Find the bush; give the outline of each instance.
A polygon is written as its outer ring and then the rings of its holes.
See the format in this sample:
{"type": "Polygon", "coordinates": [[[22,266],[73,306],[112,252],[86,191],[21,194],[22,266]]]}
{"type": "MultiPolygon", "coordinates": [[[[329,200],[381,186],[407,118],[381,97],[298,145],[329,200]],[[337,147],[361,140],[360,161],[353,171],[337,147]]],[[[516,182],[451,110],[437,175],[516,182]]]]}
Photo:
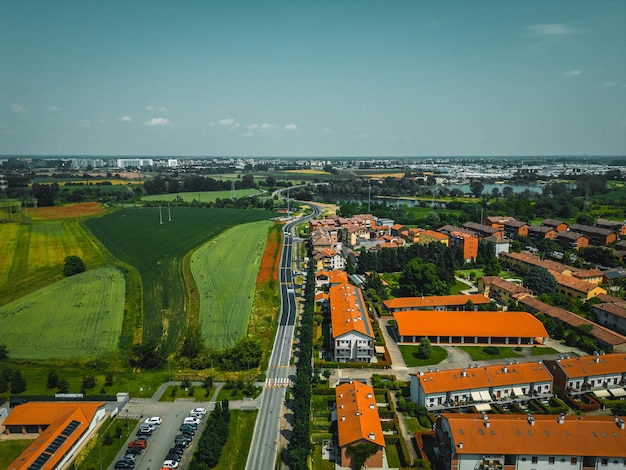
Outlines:
{"type": "Polygon", "coordinates": [[[485,346],[483,349],[483,351],[487,354],[494,355],[498,355],[499,353],[499,348],[494,346],[485,346]]]}

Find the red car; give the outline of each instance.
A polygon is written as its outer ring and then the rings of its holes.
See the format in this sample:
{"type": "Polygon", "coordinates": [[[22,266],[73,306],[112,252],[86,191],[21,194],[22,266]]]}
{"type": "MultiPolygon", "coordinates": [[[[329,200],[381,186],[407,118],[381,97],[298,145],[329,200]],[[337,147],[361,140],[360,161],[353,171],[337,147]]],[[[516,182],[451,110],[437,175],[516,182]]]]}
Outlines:
{"type": "Polygon", "coordinates": [[[138,439],[129,443],[128,446],[129,448],[133,448],[135,447],[145,449],[147,445],[147,443],[146,441],[142,439],[138,439]]]}

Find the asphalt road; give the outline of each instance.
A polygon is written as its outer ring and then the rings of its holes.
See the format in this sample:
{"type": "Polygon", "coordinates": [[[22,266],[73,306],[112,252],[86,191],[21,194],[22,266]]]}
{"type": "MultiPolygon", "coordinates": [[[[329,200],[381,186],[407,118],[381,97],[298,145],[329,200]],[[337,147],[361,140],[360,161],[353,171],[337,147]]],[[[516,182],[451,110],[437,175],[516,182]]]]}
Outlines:
{"type": "Polygon", "coordinates": [[[316,206],[312,205],[314,213],[305,218],[296,220],[285,225],[284,232],[284,240],[281,257],[279,280],[280,284],[281,304],[279,323],[266,375],[265,388],[260,398],[261,402],[247,461],[246,469],[251,470],[273,469],[279,451],[278,446],[280,427],[280,420],[283,408],[286,387],[289,386],[295,373],[295,368],[290,365],[297,309],[296,297],[293,281],[293,273],[292,269],[294,245],[293,236],[297,225],[310,218],[316,217],[320,213],[320,209],[316,206]]]}

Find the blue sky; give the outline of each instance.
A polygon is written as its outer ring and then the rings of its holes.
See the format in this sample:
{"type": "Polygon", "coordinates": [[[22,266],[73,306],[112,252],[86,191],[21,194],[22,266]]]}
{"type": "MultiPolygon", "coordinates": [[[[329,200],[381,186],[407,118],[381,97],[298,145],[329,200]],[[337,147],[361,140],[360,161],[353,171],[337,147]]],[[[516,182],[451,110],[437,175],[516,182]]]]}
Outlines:
{"type": "Polygon", "coordinates": [[[113,155],[329,156],[562,155],[626,155],[626,2],[618,0],[569,1],[371,1],[367,0],[305,1],[77,1],[0,0],[0,154],[113,155]]]}

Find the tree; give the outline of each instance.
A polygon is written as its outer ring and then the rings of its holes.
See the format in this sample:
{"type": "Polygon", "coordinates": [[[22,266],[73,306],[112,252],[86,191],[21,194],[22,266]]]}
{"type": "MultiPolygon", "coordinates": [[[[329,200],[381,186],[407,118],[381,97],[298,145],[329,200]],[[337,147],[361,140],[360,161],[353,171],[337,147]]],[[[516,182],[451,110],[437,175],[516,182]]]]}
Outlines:
{"type": "Polygon", "coordinates": [[[57,388],[59,379],[58,375],[55,370],[50,370],[48,374],[47,383],[46,387],[50,389],[57,388]]]}
{"type": "Polygon", "coordinates": [[[543,294],[550,294],[555,292],[557,287],[556,281],[553,275],[548,272],[548,270],[542,267],[534,266],[529,269],[524,278],[523,285],[532,292],[535,296],[543,294]]]}
{"type": "Polygon", "coordinates": [[[91,389],[95,388],[96,384],[96,380],[94,376],[92,375],[88,375],[84,377],[83,378],[82,383],[82,387],[85,389],[91,389]]]}
{"type": "Polygon", "coordinates": [[[408,293],[415,296],[424,295],[445,295],[449,293],[449,285],[442,279],[438,276],[436,264],[424,262],[420,258],[416,258],[408,262],[401,275],[399,282],[400,286],[408,293]]]}
{"type": "Polygon", "coordinates": [[[484,189],[484,184],[480,181],[475,180],[477,181],[471,181],[470,184],[470,190],[474,197],[477,198],[481,197],[482,193],[484,189]]]}
{"type": "Polygon", "coordinates": [[[58,183],[48,184],[44,184],[34,183],[32,187],[33,195],[37,199],[37,203],[39,207],[47,206],[54,206],[54,200],[60,189],[58,183]]]}
{"type": "Polygon", "coordinates": [[[24,392],[27,388],[27,383],[18,369],[12,373],[10,382],[11,386],[11,394],[18,394],[24,392]]]}
{"type": "Polygon", "coordinates": [[[419,344],[417,352],[418,357],[419,357],[423,359],[427,359],[430,357],[432,350],[431,341],[426,337],[422,337],[419,344]]]}
{"type": "Polygon", "coordinates": [[[198,356],[204,349],[204,343],[201,335],[197,327],[189,327],[181,348],[180,355],[187,358],[192,359],[198,356]]]}
{"type": "Polygon", "coordinates": [[[73,255],[65,258],[65,264],[63,270],[63,275],[67,277],[84,272],[86,270],[86,266],[83,260],[78,256],[73,255]]]}
{"type": "Polygon", "coordinates": [[[141,344],[136,344],[132,346],[130,364],[134,367],[139,367],[145,369],[159,369],[165,362],[165,354],[158,346],[157,342],[153,340],[147,341],[141,344]]]}
{"type": "Polygon", "coordinates": [[[363,442],[361,443],[355,444],[347,447],[346,452],[347,454],[352,456],[354,465],[357,470],[360,470],[364,465],[367,460],[378,451],[379,447],[375,444],[368,442],[363,442]]]}
{"type": "Polygon", "coordinates": [[[6,345],[2,344],[0,344],[0,360],[5,359],[7,359],[9,356],[8,349],[6,345]]]}

